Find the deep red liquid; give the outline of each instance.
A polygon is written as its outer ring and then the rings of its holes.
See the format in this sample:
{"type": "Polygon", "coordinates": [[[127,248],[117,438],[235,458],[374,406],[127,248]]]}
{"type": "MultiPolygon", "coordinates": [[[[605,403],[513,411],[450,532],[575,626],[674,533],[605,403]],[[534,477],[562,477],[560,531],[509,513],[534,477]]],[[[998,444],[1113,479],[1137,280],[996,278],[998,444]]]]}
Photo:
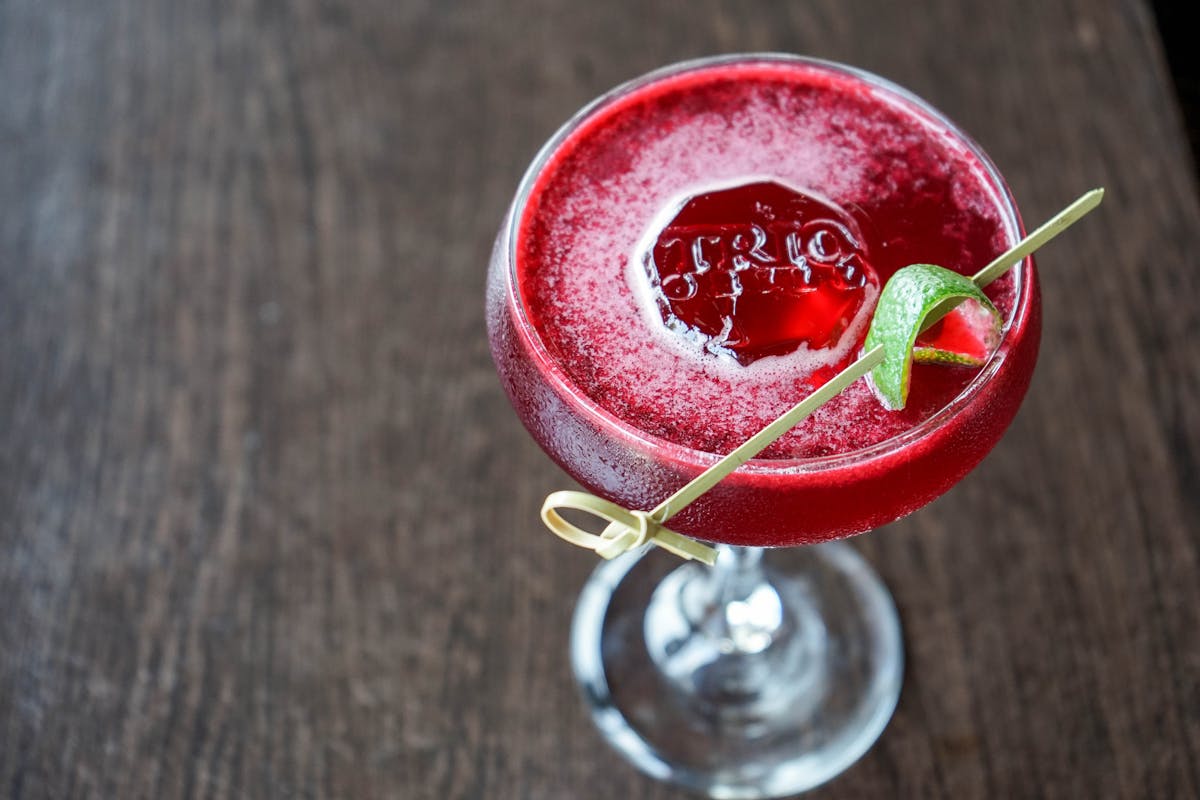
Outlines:
{"type": "MultiPolygon", "coordinates": [[[[517,215],[515,243],[502,236],[493,263],[488,305],[493,351],[513,403],[537,440],[575,477],[598,493],[634,507],[650,508],[721,454],[736,446],[855,357],[881,282],[907,263],[936,263],[970,273],[1016,238],[1012,221],[1004,222],[1005,192],[978,155],[939,119],[903,98],[836,70],[792,62],[755,61],[694,70],[659,80],[609,102],[578,125],[541,166],[517,215]],[[821,273],[807,285],[786,268],[789,231],[821,273]],[[714,267],[683,286],[691,246],[675,242],[693,234],[711,237],[700,258],[714,267]],[[736,314],[729,303],[728,266],[756,247],[753,268],[744,270],[736,314]],[[810,219],[833,220],[847,233],[840,242],[803,228],[810,219]],[[756,196],[765,206],[792,207],[767,219],[753,207],[756,196]]],[[[1026,268],[1022,283],[1008,276],[988,290],[1010,323],[1004,343],[986,371],[987,387],[963,394],[980,370],[932,365],[915,367],[908,408],[887,412],[860,381],[670,523],[681,531],[740,544],[793,544],[857,532],[910,512],[949,487],[990,449],[1016,411],[1036,355],[1037,321],[1032,269],[1026,268]],[[954,413],[921,426],[949,404],[954,413]],[[897,439],[920,425],[920,436],[897,439]]]]}
{"type": "Polygon", "coordinates": [[[869,261],[861,232],[849,214],[830,204],[774,182],[757,181],[726,189],[703,192],[688,199],[641,257],[665,326],[696,335],[713,356],[728,355],[745,366],[763,357],[790,354],[802,347],[819,350],[835,348],[880,284],[869,261]]]}

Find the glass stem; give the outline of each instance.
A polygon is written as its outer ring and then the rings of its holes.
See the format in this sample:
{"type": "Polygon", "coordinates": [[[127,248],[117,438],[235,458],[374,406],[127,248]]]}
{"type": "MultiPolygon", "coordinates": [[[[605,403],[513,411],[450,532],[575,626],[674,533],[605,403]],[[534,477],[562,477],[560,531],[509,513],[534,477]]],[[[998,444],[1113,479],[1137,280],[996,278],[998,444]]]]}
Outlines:
{"type": "Polygon", "coordinates": [[[779,595],[763,573],[763,548],[718,545],[718,561],[708,575],[695,581],[692,591],[704,597],[703,612],[693,596],[690,610],[706,617],[697,627],[720,640],[718,647],[725,655],[760,653],[770,645],[784,622],[779,595]]]}
{"type": "Polygon", "coordinates": [[[647,611],[646,632],[650,656],[670,683],[700,703],[741,713],[758,706],[770,687],[772,672],[784,661],[796,657],[792,652],[798,620],[786,610],[778,589],[771,584],[763,568],[763,549],[720,545],[718,561],[712,569],[688,564],[677,569],[661,583],[647,611]]]}
{"type": "Polygon", "coordinates": [[[721,544],[716,546],[719,554],[716,564],[711,570],[709,579],[713,584],[716,596],[720,598],[722,605],[744,600],[758,586],[766,582],[762,569],[763,549],[758,547],[742,547],[721,544]]]}

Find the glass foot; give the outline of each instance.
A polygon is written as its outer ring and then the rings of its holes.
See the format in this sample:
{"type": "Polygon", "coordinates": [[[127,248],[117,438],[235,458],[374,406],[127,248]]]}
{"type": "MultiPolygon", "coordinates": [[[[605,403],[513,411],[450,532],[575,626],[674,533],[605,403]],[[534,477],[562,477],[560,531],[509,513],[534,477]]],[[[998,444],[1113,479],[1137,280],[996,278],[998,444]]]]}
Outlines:
{"type": "Polygon", "coordinates": [[[795,794],[817,786],[845,770],[875,742],[894,711],[902,681],[903,649],[898,616],[890,595],[871,567],[844,542],[774,550],[722,546],[717,567],[711,569],[644,549],[598,566],[584,588],[575,611],[571,639],[572,664],[594,719],[605,739],[644,773],[717,798],[770,798],[795,794]]]}

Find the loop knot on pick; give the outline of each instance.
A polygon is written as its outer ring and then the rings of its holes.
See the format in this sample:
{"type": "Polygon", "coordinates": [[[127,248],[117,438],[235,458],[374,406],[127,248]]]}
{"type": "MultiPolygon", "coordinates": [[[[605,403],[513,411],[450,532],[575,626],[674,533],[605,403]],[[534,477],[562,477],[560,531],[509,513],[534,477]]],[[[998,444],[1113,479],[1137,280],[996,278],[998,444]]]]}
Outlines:
{"type": "Polygon", "coordinates": [[[626,509],[615,503],[585,492],[575,491],[555,491],[547,497],[541,510],[542,520],[551,531],[569,543],[594,551],[601,557],[609,560],[631,550],[653,543],[685,559],[695,559],[710,565],[715,563],[717,550],[666,528],[650,512],[626,509]],[[584,530],[564,519],[558,511],[566,509],[588,513],[609,523],[599,536],[584,530]]]}

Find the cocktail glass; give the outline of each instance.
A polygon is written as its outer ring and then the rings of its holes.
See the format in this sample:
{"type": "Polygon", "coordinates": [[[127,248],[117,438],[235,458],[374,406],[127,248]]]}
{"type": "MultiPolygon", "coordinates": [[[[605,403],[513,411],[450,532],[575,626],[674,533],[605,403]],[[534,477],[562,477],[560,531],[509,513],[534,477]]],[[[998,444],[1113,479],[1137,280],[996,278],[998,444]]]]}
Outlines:
{"type": "MultiPolygon", "coordinates": [[[[642,771],[717,798],[780,797],[813,788],[845,770],[877,740],[894,710],[902,683],[903,647],[898,616],[890,594],[872,568],[847,544],[833,540],[878,527],[916,510],[950,488],[991,450],[1015,414],[1032,375],[1040,332],[1038,293],[1031,257],[1013,271],[1015,299],[999,346],[970,382],[938,412],[899,435],[856,451],[816,458],[751,460],[671,521],[671,528],[716,543],[721,555],[712,569],[645,548],[599,565],[581,592],[571,631],[570,659],[591,713],[604,738],[642,771]]],[[[535,182],[566,140],[607,108],[647,87],[691,73],[763,63],[820,72],[866,88],[918,118],[933,135],[949,137],[973,156],[991,186],[1010,244],[1021,237],[1020,216],[1004,181],[980,147],[929,104],[882,78],[850,67],[802,57],[774,54],[727,56],[673,65],[620,86],[583,109],[554,135],[533,160],[500,231],[490,263],[488,286],[489,335],[501,380],[523,422],[550,456],[589,490],[628,508],[649,509],[720,457],[639,430],[587,396],[572,380],[531,323],[518,288],[518,233],[535,182]]]]}

